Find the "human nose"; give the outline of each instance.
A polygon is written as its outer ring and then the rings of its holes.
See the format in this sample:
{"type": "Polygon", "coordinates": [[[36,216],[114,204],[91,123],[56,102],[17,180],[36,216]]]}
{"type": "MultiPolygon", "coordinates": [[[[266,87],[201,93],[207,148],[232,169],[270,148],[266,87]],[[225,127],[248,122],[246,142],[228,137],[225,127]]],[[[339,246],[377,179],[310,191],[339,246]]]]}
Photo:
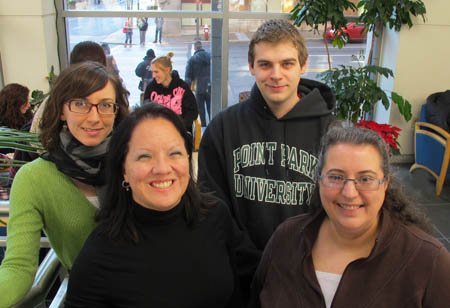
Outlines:
{"type": "Polygon", "coordinates": [[[98,105],[96,105],[92,104],[90,109],[88,113],[88,120],[94,122],[98,122],[100,119],[100,115],[98,111],[98,105]]]}
{"type": "Polygon", "coordinates": [[[271,78],[274,79],[280,79],[281,77],[281,69],[280,65],[276,65],[278,64],[274,65],[273,65],[271,74],[271,78]]]}
{"type": "Polygon", "coordinates": [[[164,157],[160,157],[155,160],[155,163],[152,169],[154,174],[165,174],[169,173],[171,169],[169,159],[164,157]]]}
{"type": "Polygon", "coordinates": [[[358,196],[359,192],[356,187],[357,183],[355,179],[346,179],[344,183],[344,185],[342,189],[342,194],[347,198],[353,198],[357,196],[358,196]]]}

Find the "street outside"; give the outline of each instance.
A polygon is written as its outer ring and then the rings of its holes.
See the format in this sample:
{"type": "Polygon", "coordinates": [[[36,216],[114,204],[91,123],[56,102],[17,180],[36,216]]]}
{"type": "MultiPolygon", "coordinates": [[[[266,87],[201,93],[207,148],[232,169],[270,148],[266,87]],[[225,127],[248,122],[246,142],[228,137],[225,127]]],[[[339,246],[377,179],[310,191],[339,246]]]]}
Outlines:
{"type": "MultiPolygon", "coordinates": [[[[139,46],[139,29],[135,28],[133,36],[133,47],[124,49],[125,34],[121,31],[126,18],[99,18],[77,17],[68,19],[68,28],[70,49],[80,41],[91,40],[100,43],[109,43],[112,54],[116,60],[120,71],[120,75],[131,94],[130,99],[131,105],[139,105],[140,93],[138,89],[139,78],[134,73],[136,67],[145,55],[148,48],[153,48],[157,57],[172,52],[176,55],[172,58],[173,68],[179,72],[181,78],[184,78],[185,68],[188,59],[193,53],[192,44],[196,36],[196,28],[191,26],[183,26],[181,33],[163,33],[162,44],[154,44],[155,25],[151,17],[148,21],[149,26],[146,35],[146,46],[139,46]]],[[[254,82],[254,78],[249,74],[247,59],[248,44],[252,33],[234,32],[229,34],[229,60],[228,105],[236,103],[241,92],[250,90],[254,82]]],[[[307,46],[309,54],[308,70],[304,78],[316,79],[317,73],[328,69],[327,57],[324,44],[320,36],[314,35],[308,31],[302,31],[307,41],[307,46]]],[[[329,44],[333,68],[343,64],[357,66],[357,61],[352,61],[352,55],[358,55],[360,51],[365,49],[367,43],[350,43],[342,49],[334,48],[329,44]]],[[[204,48],[210,52],[211,43],[202,37],[204,48]]]]}

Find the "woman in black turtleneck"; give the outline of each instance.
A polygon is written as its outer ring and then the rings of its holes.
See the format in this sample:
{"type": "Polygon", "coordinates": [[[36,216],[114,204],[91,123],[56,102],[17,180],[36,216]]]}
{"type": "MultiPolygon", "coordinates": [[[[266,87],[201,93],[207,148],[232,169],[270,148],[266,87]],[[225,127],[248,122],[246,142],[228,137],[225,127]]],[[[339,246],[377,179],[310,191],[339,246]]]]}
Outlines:
{"type": "Polygon", "coordinates": [[[191,165],[192,143],[179,117],[171,110],[157,104],[151,103],[133,112],[113,134],[107,165],[107,195],[101,203],[101,208],[97,218],[99,225],[88,238],[71,271],[65,307],[159,307],[193,308],[208,307],[242,307],[238,274],[250,274],[257,262],[257,255],[239,254],[247,257],[247,270],[242,270],[243,259],[235,257],[237,246],[243,247],[243,236],[234,225],[226,206],[199,193],[191,176],[191,165]]]}

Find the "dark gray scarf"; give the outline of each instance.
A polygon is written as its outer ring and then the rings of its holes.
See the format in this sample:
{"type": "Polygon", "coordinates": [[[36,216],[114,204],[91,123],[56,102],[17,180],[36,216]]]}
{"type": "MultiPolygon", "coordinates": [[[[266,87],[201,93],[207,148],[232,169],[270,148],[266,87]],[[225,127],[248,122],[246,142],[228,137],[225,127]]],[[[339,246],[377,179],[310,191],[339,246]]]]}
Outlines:
{"type": "Polygon", "coordinates": [[[84,145],[71,135],[71,134],[67,129],[63,128],[60,133],[60,143],[58,148],[54,151],[44,153],[41,157],[46,160],[54,162],[58,170],[68,176],[88,185],[99,186],[103,185],[105,181],[105,160],[111,135],[109,136],[98,145],[90,147],[84,145]]]}

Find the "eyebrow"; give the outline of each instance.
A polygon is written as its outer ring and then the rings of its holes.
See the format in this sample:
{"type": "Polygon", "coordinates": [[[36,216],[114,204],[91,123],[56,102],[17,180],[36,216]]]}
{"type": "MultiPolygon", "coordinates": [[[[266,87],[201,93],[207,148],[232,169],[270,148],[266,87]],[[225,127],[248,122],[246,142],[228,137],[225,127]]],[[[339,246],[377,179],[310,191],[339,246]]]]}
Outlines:
{"type": "MultiPolygon", "coordinates": [[[[363,174],[369,173],[371,174],[378,175],[375,171],[371,170],[362,170],[357,172],[358,175],[363,174]]],[[[331,169],[327,171],[327,174],[331,172],[334,172],[345,173],[345,171],[340,169],[331,169]]]]}
{"type": "MultiPolygon", "coordinates": [[[[289,62],[294,61],[294,62],[298,60],[295,58],[285,58],[287,59],[283,59],[279,61],[276,62],[289,62]]],[[[269,60],[263,59],[258,59],[257,58],[256,63],[265,62],[273,63],[274,62],[269,60]]]]}

